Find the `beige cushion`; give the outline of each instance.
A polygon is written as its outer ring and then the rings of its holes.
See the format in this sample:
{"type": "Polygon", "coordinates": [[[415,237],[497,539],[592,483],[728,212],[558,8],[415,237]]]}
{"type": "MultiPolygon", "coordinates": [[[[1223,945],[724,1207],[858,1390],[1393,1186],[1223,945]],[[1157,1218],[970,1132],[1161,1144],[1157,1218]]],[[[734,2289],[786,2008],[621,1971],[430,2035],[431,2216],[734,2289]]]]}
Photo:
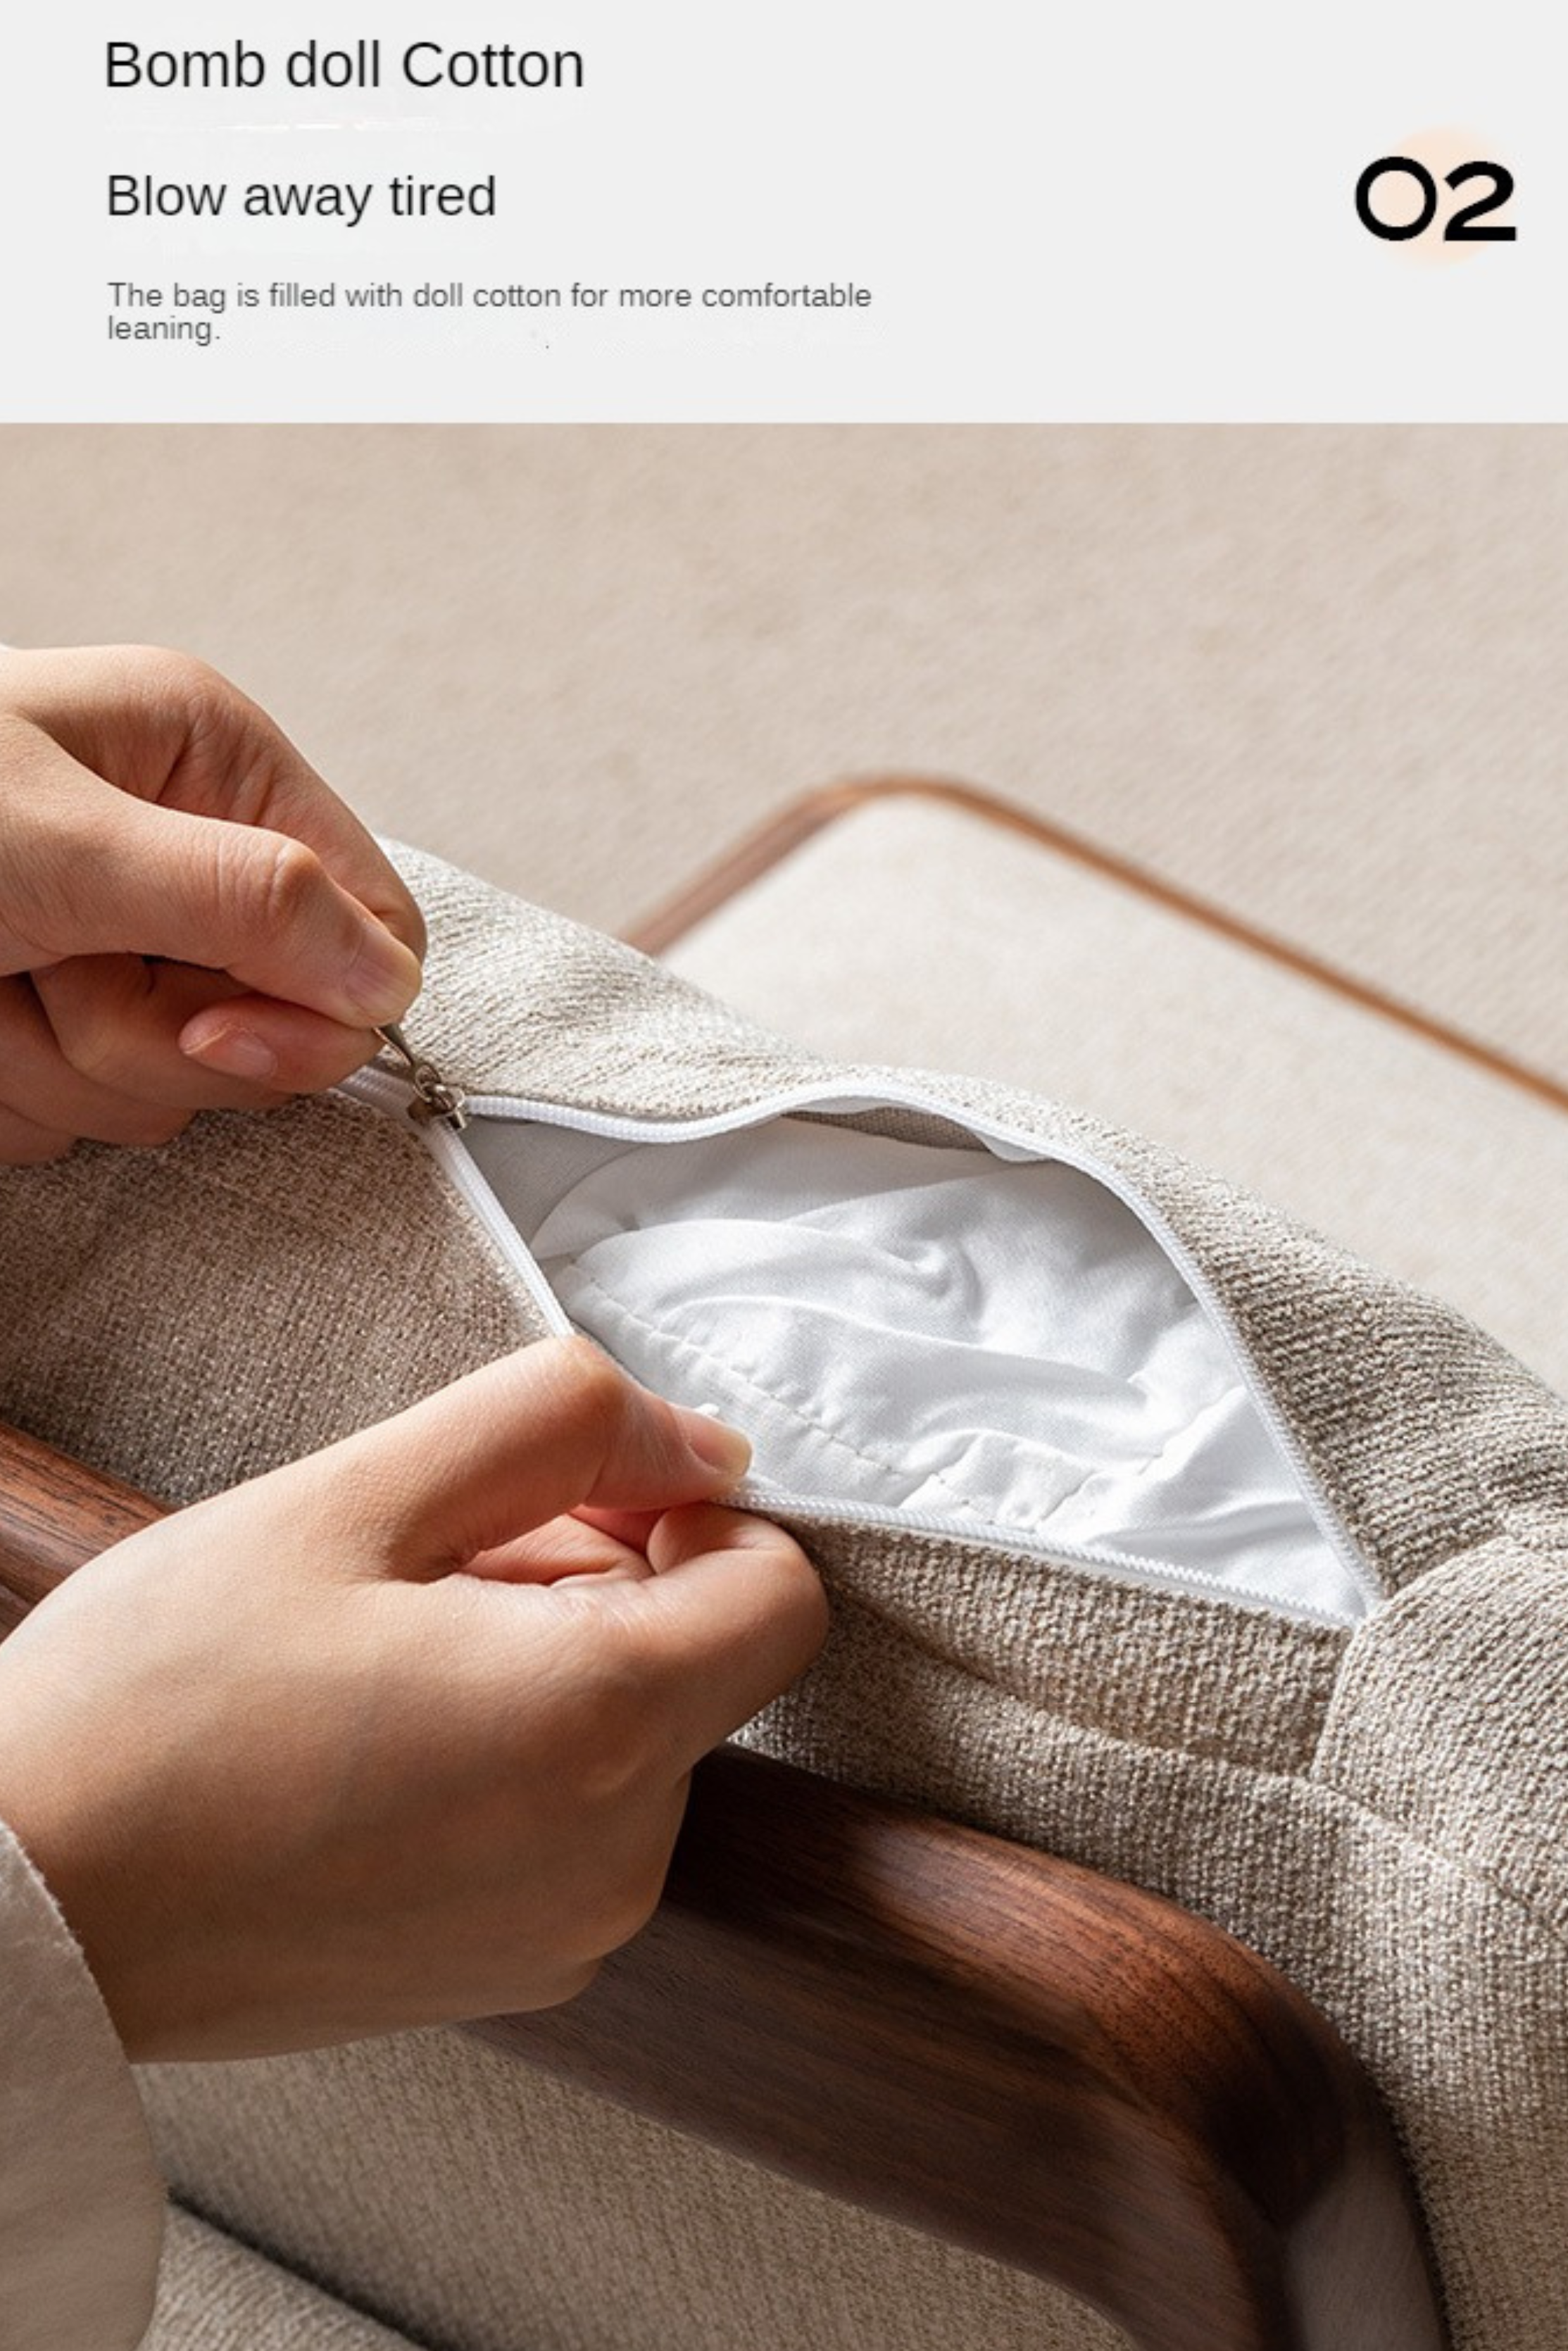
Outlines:
{"type": "Polygon", "coordinates": [[[942,801],[910,795],[869,801],[807,840],[676,942],[664,960],[679,974],[824,1054],[961,1069],[1071,1101],[1216,1168],[1378,1264],[1453,1301],[1564,1393],[1568,1386],[1568,1112],[1140,893],[1011,830],[942,801]]]}
{"type": "MultiPolygon", "coordinates": [[[[395,2314],[414,2338],[451,2351],[953,2351],[959,2342],[995,2351],[1126,2351],[1126,2337],[1075,2301],[998,2265],[856,2210],[565,2086],[462,2034],[429,2032],[301,2058],[164,2073],[152,2087],[159,2134],[169,2169],[215,2211],[350,2297],[395,2314]]],[[[321,2313],[323,2351],[360,2351],[361,2337],[333,2334],[321,2313]]],[[[249,2341],[217,2334],[211,2351],[249,2351],[249,2341]]],[[[187,2351],[184,2338],[154,2336],[152,2351],[187,2351]]]]}
{"type": "Polygon", "coordinates": [[[406,2336],[371,2320],[193,2215],[173,2206],[170,2210],[155,2315],[143,2351],[417,2351],[406,2336]]]}
{"type": "MultiPolygon", "coordinates": [[[[1568,1746],[1568,1416],[1560,1402],[1468,1324],[1146,1140],[991,1081],[825,1064],[607,942],[411,857],[435,940],[418,1039],[459,1084],[541,1101],[579,1120],[739,1116],[782,1087],[873,1102],[918,1094],[938,1117],[854,1115],[878,1131],[956,1141],[974,1125],[1006,1129],[1043,1157],[1098,1165],[1182,1256],[1280,1422],[1281,1440],[1377,1583],[1378,1603],[1355,1626],[1166,1588],[1001,1543],[794,1514],[831,1585],[836,1629],[821,1664],[750,1735],[808,1764],[1081,1858],[1207,1913],[1278,1963],[1333,2017],[1373,2071],[1412,2158],[1460,2351],[1559,2351],[1568,2316],[1559,2258],[1568,2224],[1561,2085],[1568,2075],[1568,1862],[1562,1832],[1568,1746]]],[[[401,1113],[309,1103],[265,1122],[210,1120],[158,1155],[86,1152],[0,1187],[0,1237],[15,1300],[0,1408],[156,1489],[193,1494],[371,1416],[542,1326],[540,1309],[401,1113]]],[[[397,2067],[425,2063],[406,2044],[265,2070],[171,2069],[148,2084],[156,2125],[183,2193],[295,2258],[325,2210],[348,2218],[335,2179],[347,2141],[374,2116],[386,2198],[332,2245],[333,2284],[399,2220],[394,2185],[427,2160],[423,2130],[406,2137],[397,2067]],[[294,2107],[352,2079],[345,2127],[314,2136],[294,2107]]],[[[660,2269],[688,2217],[638,2178],[631,2257],[660,2269]]],[[[461,2136],[475,2066],[464,2043],[444,2043],[450,2130],[461,2136]]],[[[527,2340],[530,2262],[515,2229],[506,2322],[527,2340]]],[[[503,2094],[524,2137],[545,2093],[512,2070],[503,2094]]],[[[609,2278],[580,2339],[611,2345],[619,2327],[609,2278]]],[[[482,2207],[456,2193],[441,2205],[459,2251],[482,2207]]],[[[616,2126],[602,2156],[623,2188],[626,2139],[616,2126]]]]}

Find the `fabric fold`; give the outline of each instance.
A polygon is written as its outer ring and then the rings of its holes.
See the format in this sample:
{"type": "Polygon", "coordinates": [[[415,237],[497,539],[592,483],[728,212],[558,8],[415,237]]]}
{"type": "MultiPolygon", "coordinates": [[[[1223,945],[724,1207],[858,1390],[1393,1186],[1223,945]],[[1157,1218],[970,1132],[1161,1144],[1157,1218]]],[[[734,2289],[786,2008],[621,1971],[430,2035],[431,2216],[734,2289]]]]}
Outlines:
{"type": "Polygon", "coordinates": [[[1135,1214],[1092,1176],[1052,1161],[1001,1161],[985,1148],[939,1147],[786,1115],[714,1136],[595,1151],[585,1167],[536,1128],[496,1121],[477,1153],[568,1314],[643,1381],[735,1418],[754,1439],[758,1489],[797,1503],[853,1504],[967,1525],[979,1537],[1021,1537],[1153,1570],[1199,1574],[1348,1621],[1365,1608],[1259,1413],[1234,1353],[1180,1272],[1135,1214]],[[553,1202],[540,1207],[541,1157],[555,1176],[553,1202]]]}
{"type": "Polygon", "coordinates": [[[9,2351],[127,2351],[141,2342],[152,2317],[164,2222],[164,2197],[134,2080],[93,1977],[62,1913],[14,1834],[0,1823],[0,1980],[5,1990],[5,2021],[0,2043],[0,2339],[9,2351]]]}

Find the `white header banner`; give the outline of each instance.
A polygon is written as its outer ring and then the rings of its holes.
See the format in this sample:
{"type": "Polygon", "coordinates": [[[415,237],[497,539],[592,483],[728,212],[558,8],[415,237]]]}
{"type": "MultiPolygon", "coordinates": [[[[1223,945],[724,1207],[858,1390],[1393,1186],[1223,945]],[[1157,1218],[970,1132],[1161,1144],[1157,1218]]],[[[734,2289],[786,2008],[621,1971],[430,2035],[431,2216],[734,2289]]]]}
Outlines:
{"type": "Polygon", "coordinates": [[[1564,414],[1562,291],[1568,253],[1559,26],[1542,7],[1385,6],[1329,0],[1299,13],[1223,0],[1179,10],[1146,0],[1072,13],[982,0],[955,9],[800,0],[776,14],[705,0],[521,0],[514,6],[212,5],[16,7],[0,41],[0,163],[5,202],[0,414],[10,421],[1552,419],[1564,414]]]}

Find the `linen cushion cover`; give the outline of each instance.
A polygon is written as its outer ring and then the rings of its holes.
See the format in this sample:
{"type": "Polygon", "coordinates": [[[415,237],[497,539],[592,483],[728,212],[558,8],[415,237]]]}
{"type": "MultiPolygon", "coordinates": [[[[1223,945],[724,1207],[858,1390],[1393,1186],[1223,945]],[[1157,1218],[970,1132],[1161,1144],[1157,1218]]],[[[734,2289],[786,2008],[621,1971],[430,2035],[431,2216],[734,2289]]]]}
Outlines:
{"type": "MultiPolygon", "coordinates": [[[[1354,1617],[1140,1581],[1103,1557],[1067,1563],[1048,1546],[876,1522],[874,1513],[793,1517],[832,1586],[835,1628],[820,1666],[746,1734],[759,1746],[1148,1885],[1213,1917],[1275,1961],[1333,2016],[1377,2078],[1406,2144],[1430,2226],[1457,2344],[1470,2351],[1547,2351],[1568,2321],[1558,2250],[1568,2232],[1568,1420],[1562,1403],[1455,1313],[1375,1273],[1229,1186],[1136,1138],[992,1083],[827,1064],[760,1030],[628,952],[411,853],[403,861],[435,942],[414,1034],[449,1078],[491,1101],[519,1099],[616,1123],[727,1120],[782,1097],[925,1106],[852,1113],[846,1130],[991,1165],[975,1131],[1024,1137],[1041,1166],[1101,1169],[1195,1271],[1310,1498],[1365,1581],[1354,1617]]],[[[154,1155],[93,1151],[6,1179],[0,1226],[15,1299],[0,1408],[25,1426],[174,1500],[214,1489],[363,1424],[550,1324],[550,1311],[499,1250],[487,1217],[402,1119],[341,1097],[255,1121],[209,1119],[154,1155]]],[[[298,2133],[323,2079],[391,2080],[399,2045],[246,2069],[163,2069],[147,2084],[153,2121],[182,2188],[242,2228],[254,2193],[271,2232],[303,2231],[327,2179],[311,2179],[298,2133]],[[287,2143],[295,2220],[262,2190],[278,2162],[287,2143]]],[[[651,2217],[641,2184],[633,2240],[665,2258],[672,2216],[651,2217]]],[[[455,2088],[476,2064],[467,2045],[441,2035],[455,2088]]],[[[507,2087],[521,2107],[553,2095],[519,2074],[507,2087]]],[[[394,2324],[446,2319],[378,2304],[394,2324]]]]}

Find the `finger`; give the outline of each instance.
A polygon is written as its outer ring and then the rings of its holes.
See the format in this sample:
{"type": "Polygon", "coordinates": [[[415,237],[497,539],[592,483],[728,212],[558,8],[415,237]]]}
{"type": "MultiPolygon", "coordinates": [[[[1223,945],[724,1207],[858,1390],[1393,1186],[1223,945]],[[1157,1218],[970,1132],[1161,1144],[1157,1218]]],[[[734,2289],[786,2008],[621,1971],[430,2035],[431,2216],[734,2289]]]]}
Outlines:
{"type": "Polygon", "coordinates": [[[265,829],[288,836],[312,849],[333,878],[422,959],[427,944],[423,916],[408,889],[373,837],[269,716],[229,681],[203,665],[177,658],[194,674],[184,693],[201,716],[160,797],[164,805],[265,829]]]}
{"type": "Polygon", "coordinates": [[[746,1440],[706,1416],[673,1406],[637,1385],[587,1341],[574,1338],[542,1342],[485,1367],[391,1420],[315,1457],[326,1510],[349,1510],[356,1525],[376,1527],[392,1567],[406,1575],[440,1574],[586,1503],[661,1510],[726,1490],[742,1473],[750,1454],[746,1440]]]}
{"type": "Polygon", "coordinates": [[[573,1514],[580,1520],[611,1536],[623,1545],[633,1549],[645,1558],[653,1528],[662,1513],[656,1510],[613,1510],[584,1504],[573,1514]]]}
{"type": "Polygon", "coordinates": [[[16,1166],[41,1165],[61,1157],[69,1151],[76,1138],[68,1133],[46,1127],[0,1103],[0,1164],[16,1166]]]}
{"type": "Polygon", "coordinates": [[[104,1085],[78,1071],[63,1052],[37,992],[25,977],[0,979],[0,1100],[32,1122],[71,1136],[136,1147],[156,1146],[171,1140],[185,1123],[188,1113],[104,1085]]]}
{"type": "Polygon", "coordinates": [[[590,1590],[609,1585],[646,1580],[652,1572],[644,1560],[640,1563],[628,1560],[555,1576],[549,1579],[550,1588],[557,1591],[567,1588],[590,1590]]]}
{"type": "Polygon", "coordinates": [[[574,1515],[567,1515],[470,1560],[464,1573],[495,1581],[550,1584],[579,1576],[648,1577],[653,1573],[644,1552],[574,1515]]]}
{"type": "Polygon", "coordinates": [[[6,928],[15,933],[27,967],[78,955],[126,952],[227,971],[251,990],[311,1008],[349,1027],[365,1029],[402,1016],[421,985],[420,961],[408,946],[337,882],[312,848],[287,834],[150,804],[112,787],[39,737],[27,758],[9,758],[22,785],[5,847],[6,928]]]}
{"type": "Polygon", "coordinates": [[[313,1009],[350,1028],[369,1028],[402,1016],[419,990],[422,968],[413,951],[334,879],[312,848],[287,833],[206,819],[117,796],[106,847],[114,860],[120,937],[109,944],[227,971],[252,991],[313,1009]]]}
{"type": "Polygon", "coordinates": [[[709,1504],[674,1509],[663,1516],[652,1534],[649,1555],[654,1575],[617,1597],[638,1628],[647,1686],[664,1711],[674,1759],[684,1769],[716,1746],[780,1693],[811,1663],[827,1634],[827,1604],[820,1578],[798,1543],[771,1521],[709,1504]]]}
{"type": "Polygon", "coordinates": [[[188,813],[283,832],[312,848],[334,879],[422,958],[425,942],[423,922],[407,888],[372,837],[270,717],[227,679],[201,660],[166,649],[133,645],[57,650],[4,655],[7,702],[79,763],[122,791],[188,813]]]}
{"type": "Polygon", "coordinates": [[[345,1028],[311,1011],[249,995],[225,976],[174,963],[148,964],[135,956],[73,957],[34,974],[33,986],[59,1050],[74,1069],[126,1095],[185,1108],[270,1108],[290,1094],[321,1091],[364,1064],[378,1048],[374,1032],[345,1028]]]}
{"type": "Polygon", "coordinates": [[[75,956],[34,973],[31,985],[58,1052],[80,1078],[101,1089],[187,1113],[203,1109],[261,1109],[277,1106],[287,1096],[277,1086],[222,1073],[180,1051],[179,1040],[189,1022],[220,1008],[235,995],[235,983],[219,975],[176,964],[149,965],[135,956],[75,956]]]}
{"type": "Polygon", "coordinates": [[[239,1077],[278,1092],[298,1093],[319,1092],[337,1084],[372,1058],[381,1041],[372,1030],[348,1027],[303,1008],[249,994],[229,998],[197,1014],[179,1029],[176,1041],[180,1054],[208,1071],[239,1077]]]}

